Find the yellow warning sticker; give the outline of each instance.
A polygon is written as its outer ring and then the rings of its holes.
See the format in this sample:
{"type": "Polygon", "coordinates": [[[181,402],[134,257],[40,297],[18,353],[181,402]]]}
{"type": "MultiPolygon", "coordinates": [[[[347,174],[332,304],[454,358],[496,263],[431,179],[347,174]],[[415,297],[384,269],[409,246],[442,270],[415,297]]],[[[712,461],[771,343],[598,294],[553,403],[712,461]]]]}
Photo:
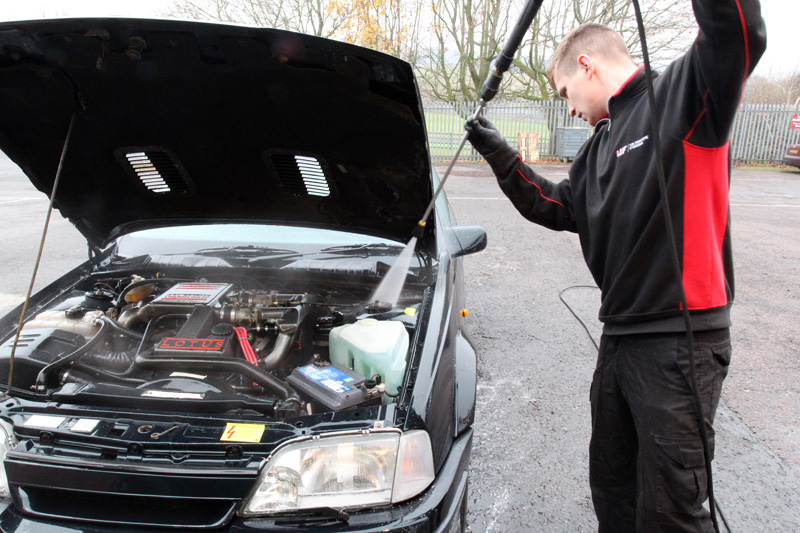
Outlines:
{"type": "Polygon", "coordinates": [[[410,315],[412,316],[416,314],[417,310],[414,308],[406,308],[405,310],[405,314],[410,315]]]}
{"type": "Polygon", "coordinates": [[[220,439],[222,441],[244,442],[259,443],[265,430],[265,425],[255,424],[227,423],[226,427],[220,439]]]}

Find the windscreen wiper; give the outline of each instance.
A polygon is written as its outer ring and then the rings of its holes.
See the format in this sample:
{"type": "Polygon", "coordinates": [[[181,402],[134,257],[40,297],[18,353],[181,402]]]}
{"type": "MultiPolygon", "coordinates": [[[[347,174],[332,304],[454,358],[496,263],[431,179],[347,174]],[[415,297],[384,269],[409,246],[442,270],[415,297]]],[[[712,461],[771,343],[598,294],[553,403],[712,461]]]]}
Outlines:
{"type": "Polygon", "coordinates": [[[328,260],[341,259],[342,256],[349,257],[353,257],[368,258],[374,256],[396,255],[398,249],[402,248],[402,245],[384,244],[375,243],[373,244],[339,245],[330,247],[317,251],[302,253],[295,252],[284,255],[263,255],[249,259],[247,263],[251,266],[258,264],[275,262],[281,260],[295,259],[300,258],[318,260],[328,260]]]}
{"type": "Polygon", "coordinates": [[[398,248],[402,248],[404,246],[400,244],[393,244],[376,243],[372,244],[367,244],[345,245],[334,246],[322,249],[320,253],[347,253],[360,251],[369,252],[389,251],[395,254],[398,248]]]}
{"type": "Polygon", "coordinates": [[[115,267],[134,266],[143,264],[148,261],[152,257],[148,254],[141,254],[141,255],[126,257],[114,255],[111,259],[111,264],[115,267]]]}
{"type": "Polygon", "coordinates": [[[198,255],[225,258],[244,258],[263,257],[286,256],[298,256],[302,255],[293,250],[251,245],[235,245],[233,246],[201,249],[191,252],[192,255],[198,255]]]}
{"type": "Polygon", "coordinates": [[[222,259],[246,261],[247,265],[249,266],[265,262],[276,262],[299,258],[305,255],[293,250],[274,248],[262,246],[246,245],[236,245],[234,246],[202,249],[192,252],[191,255],[195,255],[215,257],[222,259]]]}

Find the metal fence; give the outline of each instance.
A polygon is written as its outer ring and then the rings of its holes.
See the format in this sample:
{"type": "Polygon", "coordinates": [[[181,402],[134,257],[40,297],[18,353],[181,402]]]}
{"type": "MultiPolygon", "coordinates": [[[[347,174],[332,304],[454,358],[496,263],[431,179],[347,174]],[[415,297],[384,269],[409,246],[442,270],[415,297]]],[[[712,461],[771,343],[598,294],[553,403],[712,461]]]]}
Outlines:
{"type": "MultiPolygon", "coordinates": [[[[542,159],[565,159],[563,149],[559,144],[564,136],[557,133],[570,133],[571,138],[592,133],[585,122],[569,116],[566,103],[561,100],[543,102],[529,101],[518,102],[494,101],[487,108],[486,114],[512,146],[519,148],[527,161],[535,161],[542,159]],[[563,128],[577,130],[564,132],[563,128]]],[[[732,127],[731,152],[734,162],[747,164],[781,162],[787,145],[800,142],[800,129],[791,129],[792,116],[800,113],[800,109],[791,105],[764,105],[742,104],[732,127]]],[[[434,162],[450,162],[464,133],[463,126],[466,119],[478,107],[476,102],[430,102],[424,104],[430,148],[434,162]]],[[[467,143],[459,158],[460,162],[478,162],[484,159],[467,143]]]]}
{"type": "Polygon", "coordinates": [[[793,116],[800,114],[800,110],[797,106],[789,105],[771,105],[743,104],[738,112],[732,131],[731,150],[734,161],[742,163],[758,163],[781,162],[788,145],[800,142],[800,129],[793,129],[791,125],[793,116]]]}

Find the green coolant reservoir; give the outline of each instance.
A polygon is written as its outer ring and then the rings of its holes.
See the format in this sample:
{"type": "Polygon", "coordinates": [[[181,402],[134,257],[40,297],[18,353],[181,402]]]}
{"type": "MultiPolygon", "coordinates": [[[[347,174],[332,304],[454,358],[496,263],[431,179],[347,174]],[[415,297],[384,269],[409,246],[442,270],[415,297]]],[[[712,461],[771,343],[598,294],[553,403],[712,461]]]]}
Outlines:
{"type": "MultiPolygon", "coordinates": [[[[404,378],[409,344],[409,337],[405,327],[401,322],[391,321],[380,321],[369,318],[331,329],[329,341],[330,357],[332,363],[348,367],[367,378],[379,373],[388,393],[395,395],[404,378]]],[[[384,395],[384,403],[389,403],[392,399],[384,395]]]]}

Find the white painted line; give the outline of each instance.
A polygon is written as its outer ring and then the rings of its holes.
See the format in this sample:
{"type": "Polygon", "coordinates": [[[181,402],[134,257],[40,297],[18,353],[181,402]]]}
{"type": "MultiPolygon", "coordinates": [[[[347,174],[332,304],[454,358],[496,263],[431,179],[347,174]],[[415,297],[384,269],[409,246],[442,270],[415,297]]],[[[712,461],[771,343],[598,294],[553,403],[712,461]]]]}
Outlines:
{"type": "Polygon", "coordinates": [[[29,201],[48,201],[48,198],[17,198],[13,199],[0,199],[0,205],[16,203],[24,202],[29,201]]]}
{"type": "Polygon", "coordinates": [[[740,204],[732,203],[731,206],[740,207],[783,207],[796,208],[800,208],[800,204],[740,204]]]}
{"type": "Polygon", "coordinates": [[[508,198],[502,197],[448,197],[449,200],[505,200],[508,198]]]}
{"type": "MultiPolygon", "coordinates": [[[[736,207],[777,207],[800,208],[800,204],[754,204],[732,203],[729,206],[736,207]]],[[[448,197],[448,200],[452,201],[456,200],[460,201],[465,200],[477,200],[484,201],[507,200],[505,197],[448,197]]]]}
{"type": "Polygon", "coordinates": [[[733,182],[795,182],[797,181],[792,179],[786,178],[767,179],[747,178],[734,178],[733,182]]]}

